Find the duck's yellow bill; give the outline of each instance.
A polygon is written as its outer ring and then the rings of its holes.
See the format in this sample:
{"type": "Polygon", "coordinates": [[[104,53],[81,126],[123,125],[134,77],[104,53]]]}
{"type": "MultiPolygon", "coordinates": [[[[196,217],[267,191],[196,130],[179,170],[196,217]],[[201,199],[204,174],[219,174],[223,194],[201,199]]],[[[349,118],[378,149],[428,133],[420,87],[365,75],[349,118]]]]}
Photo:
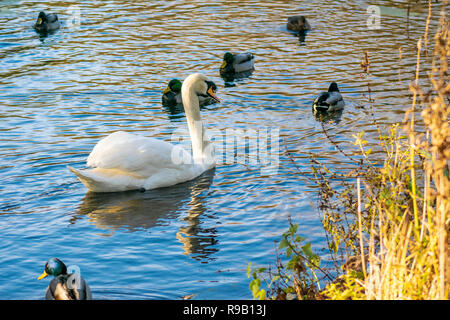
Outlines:
{"type": "Polygon", "coordinates": [[[38,280],[40,280],[48,276],[48,275],[45,270],[38,278],[38,280]]]}
{"type": "Polygon", "coordinates": [[[166,94],[171,91],[170,87],[168,86],[165,90],[164,88],[163,94],[166,94]]]}
{"type": "Polygon", "coordinates": [[[218,102],[220,102],[220,100],[216,95],[214,92],[212,87],[210,87],[207,91],[208,95],[218,102]]]}
{"type": "Polygon", "coordinates": [[[225,61],[224,60],[220,68],[220,69],[224,69],[227,65],[227,62],[225,61]]]}
{"type": "Polygon", "coordinates": [[[40,18],[38,18],[37,25],[40,25],[42,23],[42,19],[40,18]]]}

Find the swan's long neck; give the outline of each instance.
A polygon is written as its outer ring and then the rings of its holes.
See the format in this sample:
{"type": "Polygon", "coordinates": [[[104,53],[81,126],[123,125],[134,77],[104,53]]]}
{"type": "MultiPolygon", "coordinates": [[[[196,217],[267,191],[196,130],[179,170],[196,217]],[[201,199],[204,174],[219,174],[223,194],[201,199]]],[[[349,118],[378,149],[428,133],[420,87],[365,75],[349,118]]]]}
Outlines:
{"type": "MultiPolygon", "coordinates": [[[[182,99],[184,107],[188,125],[188,127],[192,143],[193,156],[195,163],[199,163],[204,161],[207,156],[205,154],[205,150],[209,144],[209,141],[206,139],[203,126],[201,119],[200,112],[198,95],[196,93],[192,82],[188,82],[183,84],[182,91],[182,99]]],[[[185,82],[189,80],[186,78],[185,82]]]]}

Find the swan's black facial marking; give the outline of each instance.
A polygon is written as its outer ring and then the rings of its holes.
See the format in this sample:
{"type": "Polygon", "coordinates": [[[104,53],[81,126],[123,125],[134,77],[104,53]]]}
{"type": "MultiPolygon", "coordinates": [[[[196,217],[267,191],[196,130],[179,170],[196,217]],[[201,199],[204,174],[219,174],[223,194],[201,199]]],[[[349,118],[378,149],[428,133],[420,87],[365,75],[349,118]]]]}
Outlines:
{"type": "Polygon", "coordinates": [[[207,89],[212,88],[212,89],[215,93],[217,89],[217,87],[214,82],[210,81],[205,81],[208,87],[209,88],[207,89]]]}
{"type": "Polygon", "coordinates": [[[217,97],[215,93],[217,89],[217,87],[214,82],[206,80],[205,79],[206,86],[207,84],[207,89],[205,94],[201,94],[201,96],[207,97],[211,97],[212,98],[218,102],[220,102],[219,98],[217,97]]]}

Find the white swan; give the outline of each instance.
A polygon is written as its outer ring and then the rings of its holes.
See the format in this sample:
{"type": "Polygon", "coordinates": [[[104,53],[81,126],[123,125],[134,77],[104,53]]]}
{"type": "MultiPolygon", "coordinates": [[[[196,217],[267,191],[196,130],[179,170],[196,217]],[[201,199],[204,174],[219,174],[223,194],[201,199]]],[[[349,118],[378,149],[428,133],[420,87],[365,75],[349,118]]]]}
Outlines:
{"type": "Polygon", "coordinates": [[[206,139],[201,121],[199,105],[199,96],[208,96],[220,102],[213,90],[213,84],[206,76],[197,73],[187,77],[182,86],[182,98],[192,144],[193,156],[180,147],[164,141],[148,137],[144,137],[121,131],[113,133],[98,142],[87,159],[87,165],[93,169],[79,170],[67,166],[91,192],[113,192],[142,189],[146,190],[173,185],[193,179],[209,169],[215,166],[212,144],[206,139]]]}

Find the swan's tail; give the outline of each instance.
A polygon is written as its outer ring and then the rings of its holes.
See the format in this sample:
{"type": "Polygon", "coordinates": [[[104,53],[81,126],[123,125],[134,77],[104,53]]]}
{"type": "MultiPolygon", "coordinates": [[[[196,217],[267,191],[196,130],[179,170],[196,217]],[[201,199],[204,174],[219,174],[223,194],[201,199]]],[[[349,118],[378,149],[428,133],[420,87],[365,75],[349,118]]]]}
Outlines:
{"type": "Polygon", "coordinates": [[[97,191],[96,185],[97,186],[98,186],[100,181],[97,180],[93,177],[92,176],[89,171],[85,170],[78,170],[70,166],[67,166],[68,169],[77,176],[82,183],[91,191],[97,191]]]}
{"type": "Polygon", "coordinates": [[[90,191],[95,192],[115,192],[129,190],[138,189],[140,188],[129,182],[130,178],[122,176],[122,177],[115,175],[119,183],[114,183],[116,179],[111,179],[112,175],[108,171],[110,170],[103,170],[105,171],[102,175],[102,172],[95,172],[92,170],[79,170],[69,166],[67,166],[70,171],[76,175],[79,179],[90,191]],[[123,179],[126,179],[128,183],[124,183],[123,179]]]}
{"type": "Polygon", "coordinates": [[[85,170],[79,170],[69,166],[67,166],[70,171],[75,174],[84,185],[92,192],[118,192],[130,190],[138,190],[145,187],[145,178],[116,169],[111,169],[97,168],[85,170]]]}

